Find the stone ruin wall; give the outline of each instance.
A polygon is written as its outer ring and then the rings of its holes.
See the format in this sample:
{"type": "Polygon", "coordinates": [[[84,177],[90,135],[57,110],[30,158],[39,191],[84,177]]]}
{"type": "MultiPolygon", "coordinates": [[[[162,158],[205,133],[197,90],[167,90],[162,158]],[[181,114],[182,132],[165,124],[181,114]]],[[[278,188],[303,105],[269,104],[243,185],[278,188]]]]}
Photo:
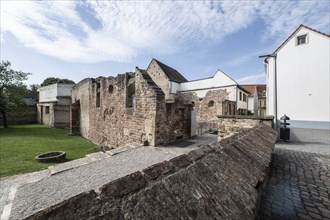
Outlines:
{"type": "Polygon", "coordinates": [[[229,94],[226,90],[222,89],[218,89],[216,90],[210,90],[206,93],[205,97],[201,98],[197,96],[196,92],[190,92],[180,93],[179,96],[183,103],[188,104],[192,104],[193,108],[196,113],[196,119],[197,123],[200,123],[212,121],[216,121],[218,120],[217,115],[222,115],[222,102],[226,100],[228,100],[229,94]],[[209,103],[213,100],[214,104],[213,106],[209,106],[209,103]]]}
{"type": "Polygon", "coordinates": [[[179,156],[168,161],[164,161],[153,165],[141,171],[133,173],[104,185],[97,191],[92,190],[78,195],[53,206],[40,211],[26,218],[27,219],[137,219],[256,219],[261,195],[266,185],[273,150],[277,135],[275,131],[264,124],[250,129],[241,130],[241,132],[214,144],[203,146],[186,154],[179,156]]]}
{"type": "Polygon", "coordinates": [[[80,134],[84,137],[88,139],[89,139],[90,121],[90,113],[91,115],[90,105],[93,104],[90,100],[91,100],[91,94],[90,89],[92,85],[93,80],[89,78],[86,78],[73,87],[72,92],[72,96],[71,94],[72,99],[70,123],[71,127],[71,133],[76,134],[80,134]],[[78,112],[73,112],[78,115],[75,115],[79,120],[72,121],[73,111],[72,113],[73,108],[78,112]],[[72,126],[77,126],[79,130],[74,132],[72,130],[72,126]]]}
{"type": "MultiPolygon", "coordinates": [[[[37,123],[37,118],[38,116],[37,111],[37,107],[36,105],[34,106],[27,106],[21,109],[23,111],[21,112],[8,112],[7,115],[7,122],[9,125],[20,124],[32,124],[37,123]]],[[[0,116],[0,125],[3,125],[3,117],[1,113],[0,116]]]]}
{"type": "Polygon", "coordinates": [[[126,107],[126,87],[127,73],[113,78],[99,78],[96,82],[92,84],[90,91],[92,90],[90,104],[90,128],[89,137],[94,143],[114,147],[119,147],[131,143],[142,143],[145,139],[149,141],[150,145],[154,143],[154,121],[156,110],[156,95],[152,89],[148,88],[146,84],[141,80],[141,75],[137,74],[135,78],[135,83],[136,107],[126,107]],[[98,81],[100,84],[100,107],[96,107],[96,87],[98,81]],[[109,86],[113,86],[112,94],[109,91],[109,86]]]}
{"type": "Polygon", "coordinates": [[[80,130],[82,135],[98,145],[103,145],[116,148],[124,146],[128,144],[135,143],[142,144],[146,141],[153,146],[160,144],[165,144],[176,140],[176,135],[175,130],[182,129],[183,138],[189,137],[190,133],[190,111],[188,114],[188,109],[183,110],[183,114],[178,113],[177,108],[178,104],[174,102],[171,113],[166,112],[166,106],[164,94],[151,79],[145,72],[140,72],[137,68],[136,73],[128,73],[108,78],[102,77],[95,79],[87,79],[73,90],[72,100],[73,104],[79,102],[80,108],[80,130]],[[134,81],[135,93],[135,107],[127,107],[127,91],[128,93],[127,85],[129,80],[134,81]],[[97,90],[97,83],[100,83],[100,105],[96,108],[97,90]]]}
{"type": "Polygon", "coordinates": [[[252,128],[261,124],[267,125],[269,127],[273,128],[273,123],[274,117],[272,116],[267,116],[261,117],[257,116],[235,115],[218,115],[220,116],[216,116],[219,118],[218,123],[218,140],[220,140],[224,138],[235,134],[240,132],[245,129],[252,128]]]}
{"type": "Polygon", "coordinates": [[[183,103],[176,99],[175,103],[158,102],[156,116],[156,145],[170,143],[180,139],[185,139],[190,137],[191,119],[191,106],[182,104],[183,103]]]}

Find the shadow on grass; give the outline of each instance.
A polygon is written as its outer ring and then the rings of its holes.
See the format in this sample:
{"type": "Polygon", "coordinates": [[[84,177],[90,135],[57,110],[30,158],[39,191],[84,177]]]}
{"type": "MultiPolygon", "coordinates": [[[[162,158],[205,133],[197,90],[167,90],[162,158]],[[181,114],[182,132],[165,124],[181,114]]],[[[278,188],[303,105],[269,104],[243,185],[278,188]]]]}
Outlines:
{"type": "Polygon", "coordinates": [[[50,139],[58,139],[59,137],[64,138],[67,136],[70,136],[66,130],[57,128],[53,128],[41,125],[31,125],[29,126],[12,126],[8,128],[0,128],[0,133],[1,137],[13,137],[11,136],[18,137],[45,137],[45,136],[50,139]]]}

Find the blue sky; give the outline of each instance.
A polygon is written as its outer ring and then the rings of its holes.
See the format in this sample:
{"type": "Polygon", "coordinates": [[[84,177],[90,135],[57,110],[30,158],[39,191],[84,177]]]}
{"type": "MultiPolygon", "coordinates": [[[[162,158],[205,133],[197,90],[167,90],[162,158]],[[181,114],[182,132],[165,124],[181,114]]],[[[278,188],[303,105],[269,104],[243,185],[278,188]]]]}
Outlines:
{"type": "Polygon", "coordinates": [[[329,34],[330,30],[330,1],[326,0],[290,1],[250,1],[246,0],[224,1],[71,1],[15,1],[1,0],[1,60],[10,60],[13,69],[32,73],[26,84],[39,84],[47,77],[55,77],[72,79],[76,82],[88,77],[111,76],[126,72],[134,71],[136,66],[143,69],[147,67],[153,57],[176,69],[189,80],[210,77],[219,69],[240,83],[245,84],[265,82],[262,59],[257,58],[261,55],[271,53],[302,23],[310,27],[329,34]]]}

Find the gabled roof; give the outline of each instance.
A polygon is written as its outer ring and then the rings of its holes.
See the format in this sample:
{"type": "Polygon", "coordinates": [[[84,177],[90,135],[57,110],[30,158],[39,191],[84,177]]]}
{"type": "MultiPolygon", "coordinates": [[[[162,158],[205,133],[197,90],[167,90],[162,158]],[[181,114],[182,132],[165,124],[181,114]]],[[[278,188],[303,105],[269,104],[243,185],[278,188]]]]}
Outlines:
{"type": "Polygon", "coordinates": [[[178,83],[187,82],[188,80],[184,77],[176,70],[159,61],[155,59],[153,59],[160,67],[164,72],[166,74],[170,81],[176,82],[178,83]]]}
{"type": "Polygon", "coordinates": [[[265,92],[266,90],[266,84],[261,84],[257,85],[257,88],[258,98],[267,98],[262,95],[264,90],[265,92]]]}
{"type": "Polygon", "coordinates": [[[241,87],[242,87],[247,91],[249,92],[249,97],[253,97],[254,93],[254,92],[256,89],[256,85],[241,85],[241,87]]]}
{"type": "Polygon", "coordinates": [[[309,27],[302,24],[286,39],[274,52],[274,54],[278,52],[283,46],[295,36],[295,34],[303,28],[305,28],[317,33],[323,35],[327,37],[330,37],[330,35],[326,34],[315,29],[309,27]]]}

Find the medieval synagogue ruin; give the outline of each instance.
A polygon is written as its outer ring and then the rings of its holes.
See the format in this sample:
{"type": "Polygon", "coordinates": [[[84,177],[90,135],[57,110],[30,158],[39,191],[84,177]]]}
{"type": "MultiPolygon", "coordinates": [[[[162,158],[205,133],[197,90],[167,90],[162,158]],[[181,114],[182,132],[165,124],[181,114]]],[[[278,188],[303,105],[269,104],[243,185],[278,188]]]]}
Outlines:
{"type": "MultiPolygon", "coordinates": [[[[189,81],[176,70],[153,58],[146,70],[136,67],[135,72],[128,72],[112,77],[85,78],[76,85],[66,85],[65,90],[72,88],[71,94],[58,95],[59,101],[55,103],[47,102],[47,95],[42,95],[47,88],[40,88],[40,102],[38,106],[38,119],[40,123],[56,126],[67,127],[71,134],[79,134],[97,144],[116,148],[122,146],[133,143],[154,146],[170,143],[178,140],[188,138],[197,134],[196,125],[203,123],[210,127],[217,119],[217,115],[225,115],[246,114],[248,92],[236,82],[219,69],[213,77],[193,81],[189,81]],[[71,103],[67,104],[66,98],[71,97],[71,103]]],[[[64,93],[60,90],[64,85],[53,85],[56,89],[55,95],[64,93]]]]}

